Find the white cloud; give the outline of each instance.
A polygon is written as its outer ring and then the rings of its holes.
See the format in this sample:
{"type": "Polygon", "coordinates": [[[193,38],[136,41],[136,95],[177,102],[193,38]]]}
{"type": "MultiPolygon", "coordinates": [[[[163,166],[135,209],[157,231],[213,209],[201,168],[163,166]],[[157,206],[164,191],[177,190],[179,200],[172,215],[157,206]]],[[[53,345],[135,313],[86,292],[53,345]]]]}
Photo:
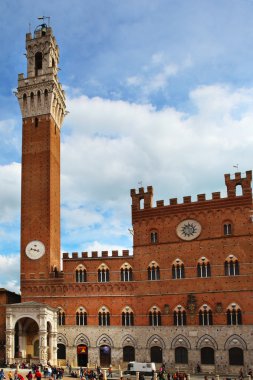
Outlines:
{"type": "Polygon", "coordinates": [[[145,65],[140,71],[137,75],[134,75],[127,78],[126,81],[127,86],[131,87],[135,87],[135,89],[138,89],[139,94],[139,98],[148,99],[152,95],[158,92],[163,91],[168,87],[169,81],[170,78],[175,76],[179,73],[187,69],[192,66],[192,60],[188,55],[183,62],[177,63],[173,62],[168,58],[164,52],[155,52],[151,57],[150,62],[145,65]]]}
{"type": "Polygon", "coordinates": [[[234,171],[233,165],[239,162],[239,170],[245,171],[252,168],[252,158],[253,140],[251,131],[253,122],[253,89],[233,89],[219,84],[212,86],[203,86],[192,91],[189,96],[194,113],[185,114],[169,107],[157,110],[149,104],[143,105],[132,104],[127,102],[106,100],[98,97],[90,99],[84,96],[68,99],[69,108],[71,112],[64,127],[66,131],[62,145],[62,199],[67,208],[63,210],[63,222],[65,231],[70,227],[72,240],[78,242],[78,246],[85,250],[85,242],[89,245],[91,241],[99,241],[109,249],[111,244],[124,238],[124,244],[131,246],[128,228],[131,224],[130,216],[131,204],[129,189],[139,187],[138,182],[142,181],[143,185],[154,185],[155,199],[164,199],[167,205],[169,197],[182,196],[192,194],[194,199],[197,193],[217,191],[225,188],[222,174],[234,171]]]}
{"type": "Polygon", "coordinates": [[[20,191],[21,169],[21,165],[18,163],[13,162],[13,163],[6,165],[0,165],[0,181],[1,185],[0,188],[0,200],[1,198],[0,207],[0,223],[4,222],[7,223],[11,222],[19,217],[20,205],[20,191]]]}
{"type": "Polygon", "coordinates": [[[0,286],[0,287],[5,288],[11,291],[13,291],[17,293],[20,293],[19,279],[19,273],[20,269],[19,266],[20,260],[18,255],[12,255],[8,256],[0,255],[0,267],[5,269],[1,271],[0,286]]]}

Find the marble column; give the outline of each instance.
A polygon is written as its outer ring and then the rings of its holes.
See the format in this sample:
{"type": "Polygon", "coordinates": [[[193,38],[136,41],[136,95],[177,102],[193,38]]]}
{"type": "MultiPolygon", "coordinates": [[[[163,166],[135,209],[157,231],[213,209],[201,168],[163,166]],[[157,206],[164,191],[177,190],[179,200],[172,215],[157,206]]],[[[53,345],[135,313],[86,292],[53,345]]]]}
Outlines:
{"type": "Polygon", "coordinates": [[[45,366],[46,365],[47,365],[48,358],[47,351],[47,332],[45,331],[40,331],[39,334],[40,340],[39,338],[40,343],[39,350],[39,359],[41,364],[45,366]]]}
{"type": "Polygon", "coordinates": [[[14,363],[14,357],[15,351],[14,353],[15,347],[14,340],[15,332],[13,328],[13,330],[9,330],[9,328],[6,332],[6,362],[7,364],[11,364],[14,363]]]}

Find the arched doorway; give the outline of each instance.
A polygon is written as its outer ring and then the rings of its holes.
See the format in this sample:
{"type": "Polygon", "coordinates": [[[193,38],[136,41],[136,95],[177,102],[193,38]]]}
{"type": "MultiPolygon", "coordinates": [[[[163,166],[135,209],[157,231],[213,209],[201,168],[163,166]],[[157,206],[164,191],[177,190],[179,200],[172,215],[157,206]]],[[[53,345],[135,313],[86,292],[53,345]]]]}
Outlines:
{"type": "Polygon", "coordinates": [[[77,346],[77,360],[78,366],[82,367],[86,367],[88,362],[88,347],[85,345],[83,344],[81,344],[77,346]]]}
{"type": "Polygon", "coordinates": [[[151,362],[158,363],[163,363],[163,359],[162,356],[163,352],[161,347],[157,346],[152,346],[150,352],[151,362]]]}
{"type": "Polygon", "coordinates": [[[123,361],[126,362],[135,361],[135,348],[132,346],[124,346],[123,349],[123,361]]]}
{"type": "Polygon", "coordinates": [[[175,363],[180,364],[188,364],[188,352],[187,348],[183,347],[176,347],[175,350],[175,363]]]}
{"type": "Polygon", "coordinates": [[[244,365],[244,359],[243,350],[241,348],[237,347],[234,347],[229,349],[229,364],[232,365],[244,365]]]}
{"type": "Polygon", "coordinates": [[[103,367],[109,367],[111,363],[111,350],[110,346],[106,345],[102,345],[101,347],[100,345],[100,366],[103,367]]]}
{"type": "Polygon", "coordinates": [[[25,317],[20,319],[16,322],[15,329],[14,348],[14,352],[15,358],[23,359],[24,361],[28,361],[33,358],[37,360],[39,359],[39,327],[36,321],[29,317],[25,317]]]}
{"type": "Polygon", "coordinates": [[[57,346],[57,359],[60,360],[65,360],[66,358],[66,346],[64,344],[60,343],[58,343],[57,346]]]}
{"type": "Polygon", "coordinates": [[[214,349],[210,347],[204,347],[202,348],[201,349],[201,364],[213,365],[215,362],[214,349]]]}

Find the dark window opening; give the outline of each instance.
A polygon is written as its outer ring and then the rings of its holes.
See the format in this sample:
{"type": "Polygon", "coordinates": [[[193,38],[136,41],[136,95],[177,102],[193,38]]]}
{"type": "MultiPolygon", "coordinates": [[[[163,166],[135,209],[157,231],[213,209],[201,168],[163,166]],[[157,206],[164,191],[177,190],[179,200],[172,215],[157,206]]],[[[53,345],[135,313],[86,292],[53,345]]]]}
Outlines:
{"type": "Polygon", "coordinates": [[[35,76],[39,75],[38,74],[38,70],[42,69],[42,54],[41,52],[37,52],[35,55],[35,76]]]}

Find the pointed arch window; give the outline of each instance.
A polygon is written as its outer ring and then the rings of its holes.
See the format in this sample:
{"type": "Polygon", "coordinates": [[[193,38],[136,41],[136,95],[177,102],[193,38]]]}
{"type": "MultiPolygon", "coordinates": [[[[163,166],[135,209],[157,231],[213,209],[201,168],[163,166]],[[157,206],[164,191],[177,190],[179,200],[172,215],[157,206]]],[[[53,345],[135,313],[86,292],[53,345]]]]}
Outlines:
{"type": "Polygon", "coordinates": [[[211,267],[209,261],[209,260],[204,257],[203,257],[198,261],[197,268],[197,276],[201,278],[204,278],[211,277],[211,267]]]}
{"type": "Polygon", "coordinates": [[[121,267],[121,281],[125,282],[132,281],[133,279],[133,275],[132,268],[128,263],[124,263],[121,267]]]}
{"type": "Polygon", "coordinates": [[[177,259],[173,262],[172,267],[172,278],[175,279],[180,279],[185,278],[185,273],[184,266],[183,262],[179,259],[177,259]]]}
{"type": "Polygon", "coordinates": [[[110,280],[109,269],[105,264],[101,264],[98,270],[98,282],[109,282],[110,280]]]}
{"type": "Polygon", "coordinates": [[[232,303],[228,308],[227,311],[227,325],[242,325],[242,313],[240,308],[236,303],[232,303]]]}
{"type": "Polygon", "coordinates": [[[87,280],[87,272],[84,266],[81,265],[77,267],[76,270],[75,275],[76,273],[76,282],[80,283],[88,281],[87,280]]]}
{"type": "Polygon", "coordinates": [[[149,264],[148,271],[148,280],[154,281],[155,280],[160,280],[160,269],[157,263],[153,261],[149,264]]]}
{"type": "Polygon", "coordinates": [[[205,304],[200,308],[199,313],[199,325],[206,326],[213,325],[213,318],[212,311],[208,305],[205,304]]]}
{"type": "Polygon", "coordinates": [[[180,305],[178,305],[174,310],[173,316],[174,318],[174,326],[185,326],[186,324],[186,312],[184,308],[180,305]]]}
{"type": "Polygon", "coordinates": [[[58,325],[60,326],[65,325],[65,313],[63,309],[61,308],[59,308],[58,311],[58,325]]]}
{"type": "Polygon", "coordinates": [[[161,312],[159,308],[155,306],[154,306],[150,309],[149,314],[149,325],[152,326],[161,326],[162,323],[161,318],[161,312]]]}
{"type": "Polygon", "coordinates": [[[225,275],[228,276],[234,276],[239,275],[239,264],[238,260],[234,255],[230,255],[230,256],[226,258],[226,260],[224,264],[225,275]]]}
{"type": "Polygon", "coordinates": [[[104,306],[99,310],[98,317],[98,322],[99,326],[110,326],[110,314],[109,310],[105,307],[104,306]]]}
{"type": "Polygon", "coordinates": [[[132,309],[128,306],[127,306],[123,309],[122,314],[122,326],[133,326],[134,324],[134,315],[132,309]]]}
{"type": "Polygon", "coordinates": [[[87,313],[83,307],[79,307],[77,311],[76,312],[76,325],[80,326],[83,325],[87,325],[87,313]]]}

